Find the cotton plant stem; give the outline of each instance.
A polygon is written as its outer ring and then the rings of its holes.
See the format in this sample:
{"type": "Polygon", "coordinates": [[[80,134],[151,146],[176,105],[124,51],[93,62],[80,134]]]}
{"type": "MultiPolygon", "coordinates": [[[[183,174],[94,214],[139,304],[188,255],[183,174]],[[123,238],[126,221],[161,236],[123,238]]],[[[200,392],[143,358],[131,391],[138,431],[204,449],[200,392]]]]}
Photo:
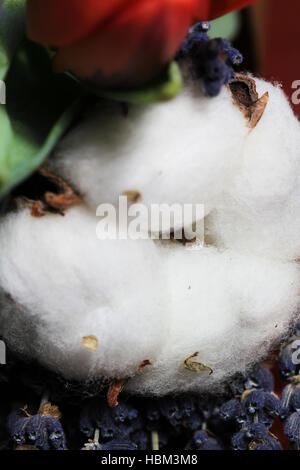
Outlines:
{"type": "Polygon", "coordinates": [[[151,436],[152,446],[152,450],[159,450],[159,435],[157,431],[152,431],[151,436]]]}
{"type": "Polygon", "coordinates": [[[94,438],[94,443],[98,444],[99,443],[100,433],[99,429],[97,428],[95,429],[94,438]]]}
{"type": "Polygon", "coordinates": [[[42,410],[44,405],[49,402],[49,392],[47,391],[45,391],[42,396],[39,408],[39,413],[42,410]]]}

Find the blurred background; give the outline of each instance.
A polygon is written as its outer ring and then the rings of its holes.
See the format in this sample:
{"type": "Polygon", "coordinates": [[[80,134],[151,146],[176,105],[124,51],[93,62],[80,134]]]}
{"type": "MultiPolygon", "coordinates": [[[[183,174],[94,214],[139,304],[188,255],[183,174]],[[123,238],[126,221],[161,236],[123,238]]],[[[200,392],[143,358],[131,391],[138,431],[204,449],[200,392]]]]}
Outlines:
{"type": "Polygon", "coordinates": [[[282,83],[284,90],[290,101],[296,113],[300,119],[300,105],[292,101],[292,95],[295,94],[296,88],[292,88],[293,83],[299,90],[298,97],[300,102],[300,0],[259,0],[255,5],[240,12],[227,15],[213,22],[212,35],[227,37],[244,54],[243,70],[248,70],[269,80],[282,83]]]}

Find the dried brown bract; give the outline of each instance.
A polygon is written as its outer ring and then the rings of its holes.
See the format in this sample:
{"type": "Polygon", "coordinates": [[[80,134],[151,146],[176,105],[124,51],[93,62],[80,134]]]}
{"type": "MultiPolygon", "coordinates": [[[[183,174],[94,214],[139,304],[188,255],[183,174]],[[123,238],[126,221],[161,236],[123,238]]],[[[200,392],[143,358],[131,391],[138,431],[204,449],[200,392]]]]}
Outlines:
{"type": "MultiPolygon", "coordinates": [[[[123,379],[114,381],[109,387],[107,395],[107,400],[109,407],[113,408],[117,406],[118,406],[118,397],[122,390],[129,379],[130,378],[125,378],[123,379]]],[[[144,369],[147,366],[152,366],[152,364],[150,360],[145,360],[139,365],[138,370],[140,374],[144,369]]]]}
{"type": "Polygon", "coordinates": [[[228,86],[232,94],[233,98],[234,104],[238,106],[243,113],[248,122],[250,129],[255,128],[262,116],[267,105],[269,99],[269,95],[267,91],[260,99],[258,95],[256,88],[256,84],[255,80],[249,77],[239,74],[237,74],[235,78],[228,86]]]}
{"type": "Polygon", "coordinates": [[[40,168],[27,180],[15,189],[13,196],[17,204],[25,203],[31,205],[31,215],[36,218],[43,217],[47,212],[56,213],[63,215],[65,210],[81,201],[80,196],[60,177],[50,172],[44,168],[40,168]]]}
{"type": "Polygon", "coordinates": [[[128,380],[127,378],[125,379],[121,379],[113,382],[110,386],[108,390],[107,396],[107,400],[109,407],[113,408],[117,406],[118,406],[118,397],[125,385],[128,380]]]}
{"type": "Polygon", "coordinates": [[[39,411],[39,414],[43,416],[51,416],[59,420],[60,419],[62,415],[59,409],[56,405],[52,405],[50,402],[43,404],[39,411]]]}
{"type": "Polygon", "coordinates": [[[199,352],[195,352],[195,353],[187,357],[183,362],[183,366],[184,368],[194,372],[201,372],[208,371],[210,376],[213,372],[213,369],[209,366],[205,364],[198,361],[192,360],[195,358],[199,356],[199,352]]]}

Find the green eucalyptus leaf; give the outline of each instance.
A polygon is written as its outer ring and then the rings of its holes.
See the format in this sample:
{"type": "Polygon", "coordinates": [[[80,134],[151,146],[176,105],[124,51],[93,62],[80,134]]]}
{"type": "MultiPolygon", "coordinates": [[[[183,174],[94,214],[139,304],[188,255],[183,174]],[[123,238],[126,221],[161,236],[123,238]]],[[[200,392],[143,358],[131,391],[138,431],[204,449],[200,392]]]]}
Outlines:
{"type": "Polygon", "coordinates": [[[20,42],[22,41],[25,31],[25,18],[26,0],[0,0],[0,79],[4,79],[9,68],[12,59],[20,42]]]}
{"type": "Polygon", "coordinates": [[[112,89],[114,90],[96,88],[98,87],[88,84],[88,89],[95,94],[101,97],[113,100],[131,103],[150,103],[169,100],[173,98],[181,91],[183,82],[181,73],[178,64],[174,61],[168,65],[167,70],[156,80],[149,84],[137,89],[132,90],[112,89]]]}
{"type": "Polygon", "coordinates": [[[230,41],[233,41],[238,34],[239,33],[241,20],[240,19],[240,12],[232,12],[216,19],[211,22],[211,28],[208,34],[212,40],[214,37],[220,37],[225,38],[230,41]]]}
{"type": "Polygon", "coordinates": [[[39,167],[71,123],[74,117],[80,110],[86,100],[87,96],[80,85],[70,78],[63,74],[53,74],[51,66],[51,60],[46,49],[25,39],[15,55],[6,78],[6,87],[7,91],[6,106],[0,104],[0,198],[39,167]]]}

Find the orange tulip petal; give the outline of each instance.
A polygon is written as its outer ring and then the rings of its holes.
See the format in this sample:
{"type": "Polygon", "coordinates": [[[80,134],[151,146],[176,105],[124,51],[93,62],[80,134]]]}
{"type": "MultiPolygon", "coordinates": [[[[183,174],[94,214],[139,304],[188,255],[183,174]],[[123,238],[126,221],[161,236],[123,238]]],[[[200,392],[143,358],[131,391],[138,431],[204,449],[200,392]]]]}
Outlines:
{"type": "Polygon", "coordinates": [[[58,52],[54,62],[55,71],[71,71],[81,78],[91,78],[97,76],[98,82],[111,86],[116,85],[120,82],[124,85],[133,84],[148,79],[159,66],[163,64],[173,56],[186,35],[194,14],[195,0],[152,0],[140,2],[128,8],[100,28],[90,36],[79,42],[68,47],[61,48],[58,52]]]}
{"type": "Polygon", "coordinates": [[[29,38],[37,42],[48,45],[57,46],[65,46],[70,44],[89,34],[101,23],[130,5],[139,0],[27,0],[27,30],[29,38]]]}

